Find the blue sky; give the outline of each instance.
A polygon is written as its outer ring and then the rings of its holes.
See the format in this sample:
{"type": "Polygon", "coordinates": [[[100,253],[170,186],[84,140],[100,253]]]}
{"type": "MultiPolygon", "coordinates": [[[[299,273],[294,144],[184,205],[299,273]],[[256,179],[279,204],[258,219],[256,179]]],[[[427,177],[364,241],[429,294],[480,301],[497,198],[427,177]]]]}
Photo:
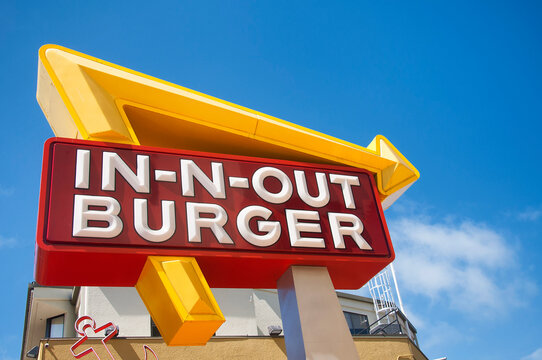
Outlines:
{"type": "Polygon", "coordinates": [[[540,334],[542,276],[540,231],[542,222],[541,153],[542,36],[541,5],[533,1],[386,1],[303,2],[279,1],[235,2],[133,1],[129,2],[95,1],[26,2],[7,0],[0,5],[1,85],[2,130],[0,140],[3,165],[0,180],[0,270],[5,286],[1,299],[0,360],[15,359],[19,356],[28,282],[33,280],[34,242],[43,142],[53,135],[35,99],[38,48],[45,43],[54,43],[365,146],[379,133],[387,137],[421,171],[421,178],[386,214],[397,255],[398,280],[407,312],[418,329],[421,348],[432,359],[446,355],[450,359],[542,359],[542,342],[540,334]]]}

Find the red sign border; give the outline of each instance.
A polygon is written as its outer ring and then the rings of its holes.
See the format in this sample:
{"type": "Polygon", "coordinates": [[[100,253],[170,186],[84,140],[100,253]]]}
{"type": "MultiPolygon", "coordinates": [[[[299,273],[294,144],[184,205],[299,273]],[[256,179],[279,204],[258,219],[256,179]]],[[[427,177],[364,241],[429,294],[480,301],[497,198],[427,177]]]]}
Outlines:
{"type": "Polygon", "coordinates": [[[36,281],[43,285],[72,286],[82,285],[111,286],[134,286],[148,255],[165,256],[190,256],[196,258],[211,287],[254,288],[276,288],[276,280],[291,265],[327,266],[336,289],[358,289],[396,257],[394,252],[373,175],[366,170],[345,166],[272,159],[164,148],[61,138],[54,137],[47,140],[44,145],[37,228],[35,275],[36,281]],[[364,172],[368,173],[379,215],[389,251],[389,255],[352,256],[348,255],[296,254],[242,250],[236,250],[234,256],[227,250],[215,249],[203,250],[189,249],[190,254],[183,254],[183,250],[175,250],[176,254],[172,254],[172,249],[141,248],[136,246],[130,247],[129,254],[126,247],[91,245],[86,244],[82,247],[75,245],[51,244],[46,242],[46,226],[48,218],[47,204],[49,203],[52,162],[51,151],[54,144],[59,142],[77,145],[99,146],[131,150],[208,157],[227,160],[250,161],[257,160],[269,165],[287,165],[330,170],[364,172]],[[241,258],[245,268],[236,269],[232,262],[238,262],[241,258]],[[92,248],[93,261],[89,264],[87,248],[92,248]],[[234,277],[230,280],[222,281],[213,281],[213,279],[234,277]],[[78,274],[82,272],[88,275],[84,280],[78,274]],[[225,274],[221,269],[230,269],[225,274]],[[244,278],[236,281],[240,274],[244,278]]]}

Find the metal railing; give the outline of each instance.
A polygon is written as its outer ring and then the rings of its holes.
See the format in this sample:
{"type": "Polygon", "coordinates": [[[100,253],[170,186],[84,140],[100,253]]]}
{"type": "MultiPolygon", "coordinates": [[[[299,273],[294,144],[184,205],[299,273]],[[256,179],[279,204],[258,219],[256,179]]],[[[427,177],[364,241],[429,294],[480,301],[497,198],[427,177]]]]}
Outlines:
{"type": "Polygon", "coordinates": [[[351,335],[378,335],[382,336],[391,335],[407,335],[417,346],[418,344],[416,334],[416,330],[414,327],[406,317],[398,308],[394,308],[386,313],[368,326],[362,329],[356,331],[351,335]]]}

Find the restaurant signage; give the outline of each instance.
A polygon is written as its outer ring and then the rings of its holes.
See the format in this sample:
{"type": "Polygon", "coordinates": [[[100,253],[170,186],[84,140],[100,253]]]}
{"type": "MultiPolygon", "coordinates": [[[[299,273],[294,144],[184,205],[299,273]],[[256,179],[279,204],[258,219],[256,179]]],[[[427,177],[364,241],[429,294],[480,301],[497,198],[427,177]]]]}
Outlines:
{"type": "Polygon", "coordinates": [[[40,284],[73,285],[134,286],[148,256],[194,256],[211,287],[250,287],[275,288],[277,280],[290,265],[308,265],[327,266],[336,288],[359,288],[380,269],[393,260],[394,255],[372,174],[365,170],[347,167],[136,146],[52,138],[45,145],[39,216],[36,277],[40,284]]]}

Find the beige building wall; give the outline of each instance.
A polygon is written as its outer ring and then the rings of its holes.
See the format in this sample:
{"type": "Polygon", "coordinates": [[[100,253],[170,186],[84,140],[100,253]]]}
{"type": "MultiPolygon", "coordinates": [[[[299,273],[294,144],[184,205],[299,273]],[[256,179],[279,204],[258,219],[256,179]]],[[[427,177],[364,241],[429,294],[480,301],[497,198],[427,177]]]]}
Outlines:
{"type": "MultiPolygon", "coordinates": [[[[160,338],[151,338],[151,319],[135,288],[82,287],[78,293],[69,288],[50,288],[37,286],[33,289],[29,303],[28,328],[25,335],[24,354],[39,343],[45,336],[46,318],[65,314],[64,335],[67,339],[56,339],[42,340],[40,355],[40,359],[73,359],[70,348],[77,340],[73,326],[77,316],[90,315],[99,327],[111,321],[120,327],[119,338],[112,339],[108,344],[116,359],[144,359],[143,344],[150,345],[156,352],[161,360],[174,359],[286,359],[283,337],[270,337],[268,326],[282,326],[277,290],[273,289],[212,289],[217,301],[226,318],[226,322],[217,332],[215,337],[205,347],[167,347],[160,338]]],[[[362,359],[422,360],[426,359],[416,346],[405,336],[362,336],[355,338],[356,347],[362,359]]],[[[341,293],[337,293],[343,311],[367,315],[369,323],[376,321],[372,300],[367,298],[341,293]]],[[[98,338],[86,340],[85,345],[91,344],[98,352],[105,351],[98,338]]],[[[104,359],[110,358],[106,352],[99,356],[104,359]]],[[[147,360],[155,360],[150,352],[147,360]]]]}
{"type": "Polygon", "coordinates": [[[367,315],[369,324],[374,323],[377,319],[372,300],[368,299],[364,300],[360,300],[361,297],[344,293],[339,293],[338,295],[340,304],[343,310],[354,313],[363,314],[367,315]]]}
{"type": "Polygon", "coordinates": [[[242,336],[254,336],[258,335],[254,304],[254,298],[253,289],[215,289],[211,289],[219,306],[227,321],[217,330],[216,335],[221,336],[235,335],[242,336]]]}
{"type": "MultiPolygon", "coordinates": [[[[247,337],[229,337],[225,338],[212,338],[206,346],[182,347],[167,347],[161,339],[113,339],[106,343],[115,360],[128,359],[132,360],[145,359],[144,345],[150,346],[160,360],[175,360],[179,359],[188,360],[246,359],[273,360],[287,359],[285,347],[283,338],[261,337],[257,338],[247,337]]],[[[406,336],[393,336],[382,338],[368,337],[354,337],[355,344],[361,359],[366,360],[428,360],[406,336]]],[[[70,349],[77,339],[66,339],[42,341],[41,360],[70,360],[74,358],[70,349]]],[[[88,346],[76,348],[76,353],[91,346],[95,349],[101,359],[111,359],[102,343],[97,339],[90,339],[84,344],[88,346]]],[[[152,353],[147,350],[148,360],[156,359],[152,353]]]]}
{"type": "Polygon", "coordinates": [[[272,289],[268,290],[264,289],[254,289],[254,304],[257,327],[257,335],[264,336],[269,335],[268,326],[280,326],[282,329],[282,323],[279,303],[278,299],[277,290],[272,289]]]}
{"type": "MultiPolygon", "coordinates": [[[[282,326],[280,308],[276,289],[235,289],[213,288],[213,293],[221,310],[226,318],[226,322],[216,331],[216,336],[268,336],[268,326],[282,326]]],[[[90,316],[99,324],[112,322],[120,327],[119,336],[124,337],[151,336],[150,317],[146,308],[135,288],[91,287],[82,287],[77,304],[76,313],[80,316],[86,315],[90,316]]],[[[375,322],[376,318],[371,300],[347,294],[340,293],[339,301],[344,311],[368,315],[369,323],[375,322]]]]}
{"type": "Polygon", "coordinates": [[[39,344],[40,340],[44,338],[46,333],[46,323],[48,318],[52,318],[60,315],[64,315],[63,337],[75,337],[74,324],[76,320],[74,306],[71,302],[72,296],[72,288],[59,288],[35,287],[30,294],[28,306],[29,308],[28,321],[32,326],[26,328],[25,339],[23,346],[24,354],[28,351],[39,344]]]}
{"type": "Polygon", "coordinates": [[[81,287],[79,298],[77,311],[78,317],[85,315],[91,316],[99,326],[109,322],[116,324],[119,328],[119,336],[125,337],[138,336],[150,336],[151,332],[150,317],[146,308],[135,288],[101,287],[81,287]]]}

